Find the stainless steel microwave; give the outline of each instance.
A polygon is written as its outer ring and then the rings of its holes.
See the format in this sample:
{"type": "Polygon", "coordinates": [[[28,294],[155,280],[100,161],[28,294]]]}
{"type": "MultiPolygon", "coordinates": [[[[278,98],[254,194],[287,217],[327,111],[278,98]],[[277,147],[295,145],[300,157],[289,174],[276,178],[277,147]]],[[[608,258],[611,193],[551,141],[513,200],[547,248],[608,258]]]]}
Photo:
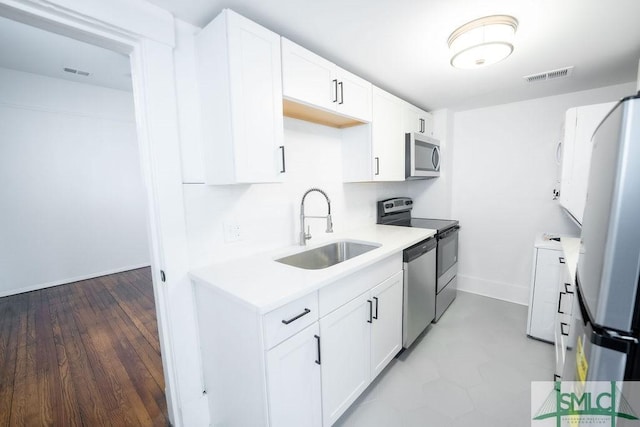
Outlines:
{"type": "Polygon", "coordinates": [[[436,139],[427,136],[420,133],[405,133],[405,140],[406,145],[405,156],[405,175],[406,179],[423,179],[437,177],[440,175],[440,165],[441,161],[440,152],[440,142],[436,139]]]}

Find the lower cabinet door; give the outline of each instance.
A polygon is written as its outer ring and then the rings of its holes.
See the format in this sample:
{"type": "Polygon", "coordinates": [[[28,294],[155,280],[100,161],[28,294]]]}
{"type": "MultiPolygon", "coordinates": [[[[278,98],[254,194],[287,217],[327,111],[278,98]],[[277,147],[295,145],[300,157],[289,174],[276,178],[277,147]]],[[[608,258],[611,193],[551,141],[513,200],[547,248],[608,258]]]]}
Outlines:
{"type": "Polygon", "coordinates": [[[322,363],[322,398],[323,426],[331,426],[366,388],[370,381],[370,330],[373,312],[373,302],[369,297],[369,293],[365,293],[320,319],[320,327],[322,363]]]}
{"type": "Polygon", "coordinates": [[[319,356],[319,326],[316,322],[275,347],[267,352],[267,380],[268,386],[270,427],[318,427],[322,425],[321,394],[321,370],[319,356]]]}
{"type": "Polygon", "coordinates": [[[371,326],[371,377],[375,378],[395,356],[402,349],[402,315],[403,293],[403,272],[401,271],[375,287],[371,292],[373,303],[373,322],[371,326]]]}

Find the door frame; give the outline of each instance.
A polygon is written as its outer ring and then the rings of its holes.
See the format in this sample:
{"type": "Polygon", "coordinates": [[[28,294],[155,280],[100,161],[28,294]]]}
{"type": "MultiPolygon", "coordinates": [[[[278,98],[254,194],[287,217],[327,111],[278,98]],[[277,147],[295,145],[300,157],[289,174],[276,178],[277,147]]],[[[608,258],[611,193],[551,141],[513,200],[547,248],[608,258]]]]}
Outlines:
{"type": "Polygon", "coordinates": [[[169,418],[172,425],[208,425],[209,419],[207,400],[204,389],[197,331],[193,306],[193,289],[188,276],[188,254],[180,152],[180,147],[173,54],[175,43],[174,17],[168,12],[144,1],[123,0],[40,0],[0,0],[0,16],[129,55],[131,66],[137,135],[141,168],[147,195],[149,240],[152,276],[165,384],[165,392],[169,418]]]}

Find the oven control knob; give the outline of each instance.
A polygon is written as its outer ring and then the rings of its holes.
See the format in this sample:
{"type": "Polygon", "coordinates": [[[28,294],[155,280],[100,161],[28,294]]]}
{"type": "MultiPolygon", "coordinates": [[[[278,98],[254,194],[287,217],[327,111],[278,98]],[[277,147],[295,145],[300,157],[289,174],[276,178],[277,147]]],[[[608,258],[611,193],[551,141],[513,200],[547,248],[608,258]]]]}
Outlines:
{"type": "Polygon", "coordinates": [[[386,205],[385,203],[385,208],[389,208],[387,209],[393,208],[394,205],[391,203],[387,203],[386,205]]]}
{"type": "Polygon", "coordinates": [[[405,205],[412,205],[412,201],[408,200],[410,201],[405,201],[405,205]]]}

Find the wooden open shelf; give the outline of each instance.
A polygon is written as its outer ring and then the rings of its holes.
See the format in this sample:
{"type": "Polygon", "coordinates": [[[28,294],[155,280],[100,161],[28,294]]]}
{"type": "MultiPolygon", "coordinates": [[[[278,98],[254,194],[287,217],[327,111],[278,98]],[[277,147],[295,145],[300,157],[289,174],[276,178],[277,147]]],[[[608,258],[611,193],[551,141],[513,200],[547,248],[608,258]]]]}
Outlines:
{"type": "Polygon", "coordinates": [[[287,99],[283,99],[283,112],[284,116],[311,122],[336,128],[345,128],[362,125],[366,123],[354,119],[338,115],[338,114],[319,109],[303,104],[298,103],[287,99]]]}

